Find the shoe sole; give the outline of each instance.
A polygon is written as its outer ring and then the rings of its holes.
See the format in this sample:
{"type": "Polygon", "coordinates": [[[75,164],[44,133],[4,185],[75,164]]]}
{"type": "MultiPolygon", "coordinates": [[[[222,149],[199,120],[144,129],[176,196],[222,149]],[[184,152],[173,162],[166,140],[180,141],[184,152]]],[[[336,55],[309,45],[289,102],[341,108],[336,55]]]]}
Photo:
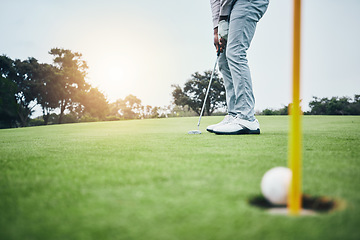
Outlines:
{"type": "Polygon", "coordinates": [[[205,129],[209,132],[212,133],[214,133],[214,131],[209,129],[205,129]]]}
{"type": "Polygon", "coordinates": [[[242,129],[238,131],[232,132],[220,132],[214,131],[212,132],[218,135],[237,135],[254,134],[260,134],[260,129],[254,130],[252,130],[245,128],[242,129]]]}

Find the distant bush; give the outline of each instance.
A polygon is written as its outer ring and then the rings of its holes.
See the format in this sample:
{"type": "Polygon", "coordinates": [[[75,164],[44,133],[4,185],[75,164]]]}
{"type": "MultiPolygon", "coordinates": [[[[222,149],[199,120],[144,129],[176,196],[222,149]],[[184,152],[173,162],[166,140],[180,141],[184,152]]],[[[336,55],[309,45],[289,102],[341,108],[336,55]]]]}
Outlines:
{"type": "Polygon", "coordinates": [[[30,119],[29,124],[29,126],[39,126],[44,125],[44,120],[42,119],[35,118],[37,119],[30,119]]]}
{"type": "Polygon", "coordinates": [[[348,97],[344,97],[338,98],[340,97],[325,98],[321,98],[313,97],[313,100],[309,103],[310,111],[305,114],[316,115],[360,115],[360,95],[356,95],[355,94],[354,99],[352,99],[348,97]]]}
{"type": "Polygon", "coordinates": [[[62,122],[65,123],[78,123],[79,121],[79,119],[78,119],[76,114],[72,113],[67,114],[63,115],[63,117],[62,122]]]}
{"type": "Polygon", "coordinates": [[[80,118],[79,122],[95,122],[99,121],[99,118],[95,117],[90,116],[92,115],[86,114],[80,118]]]}
{"type": "Polygon", "coordinates": [[[105,121],[116,121],[123,120],[123,118],[116,116],[107,116],[105,119],[105,121]]]}
{"type": "Polygon", "coordinates": [[[265,109],[258,114],[261,115],[288,115],[288,106],[284,106],[284,107],[277,110],[269,109],[270,108],[265,109]]]}

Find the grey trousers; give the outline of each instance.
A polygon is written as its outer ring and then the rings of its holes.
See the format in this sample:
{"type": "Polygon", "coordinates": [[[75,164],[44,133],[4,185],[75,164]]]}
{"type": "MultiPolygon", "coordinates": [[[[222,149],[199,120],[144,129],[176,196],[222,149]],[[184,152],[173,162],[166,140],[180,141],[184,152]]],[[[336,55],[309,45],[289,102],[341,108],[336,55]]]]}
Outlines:
{"type": "Polygon", "coordinates": [[[254,35],[257,23],[267,10],[269,0],[236,0],[231,11],[229,22],[229,30],[226,51],[220,54],[219,61],[219,69],[223,76],[226,93],[226,97],[228,113],[232,115],[239,115],[240,118],[251,121],[255,120],[254,112],[255,100],[253,92],[252,83],[247,57],[247,51],[254,35]]]}

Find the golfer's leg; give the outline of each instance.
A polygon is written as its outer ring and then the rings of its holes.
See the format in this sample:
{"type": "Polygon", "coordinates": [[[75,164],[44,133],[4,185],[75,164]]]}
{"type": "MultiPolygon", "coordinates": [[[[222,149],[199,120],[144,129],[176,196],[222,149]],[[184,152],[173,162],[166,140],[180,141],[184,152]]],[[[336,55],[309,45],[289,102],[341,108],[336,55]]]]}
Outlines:
{"type": "Polygon", "coordinates": [[[255,100],[253,92],[252,83],[247,57],[247,51],[250,46],[250,44],[255,32],[257,21],[259,20],[266,10],[267,4],[263,7],[259,9],[255,6],[253,2],[268,2],[265,0],[259,1],[237,0],[232,10],[230,17],[228,41],[226,53],[229,67],[233,81],[235,93],[235,108],[238,115],[243,119],[251,121],[255,120],[254,112],[255,100]]]}
{"type": "Polygon", "coordinates": [[[225,51],[224,52],[220,54],[219,61],[219,69],[223,77],[226,94],[226,100],[228,111],[228,113],[232,115],[236,115],[235,102],[235,94],[233,82],[228,64],[225,51]]]}

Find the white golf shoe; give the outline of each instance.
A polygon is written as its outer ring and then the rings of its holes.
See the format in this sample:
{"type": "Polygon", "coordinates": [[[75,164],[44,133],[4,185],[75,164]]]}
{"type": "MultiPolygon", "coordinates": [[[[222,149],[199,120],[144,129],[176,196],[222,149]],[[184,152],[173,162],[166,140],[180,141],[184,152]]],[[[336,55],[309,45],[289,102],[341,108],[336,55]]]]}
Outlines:
{"type": "Polygon", "coordinates": [[[257,119],[254,120],[256,121],[250,121],[242,119],[241,120],[238,116],[234,118],[234,120],[227,124],[221,125],[213,129],[213,132],[220,135],[230,135],[249,134],[260,134],[260,125],[257,119]]]}
{"type": "Polygon", "coordinates": [[[215,124],[208,126],[206,130],[213,133],[213,130],[218,127],[224,125],[231,123],[233,120],[234,122],[235,117],[229,114],[230,115],[226,115],[222,121],[216,124],[215,124]]]}

